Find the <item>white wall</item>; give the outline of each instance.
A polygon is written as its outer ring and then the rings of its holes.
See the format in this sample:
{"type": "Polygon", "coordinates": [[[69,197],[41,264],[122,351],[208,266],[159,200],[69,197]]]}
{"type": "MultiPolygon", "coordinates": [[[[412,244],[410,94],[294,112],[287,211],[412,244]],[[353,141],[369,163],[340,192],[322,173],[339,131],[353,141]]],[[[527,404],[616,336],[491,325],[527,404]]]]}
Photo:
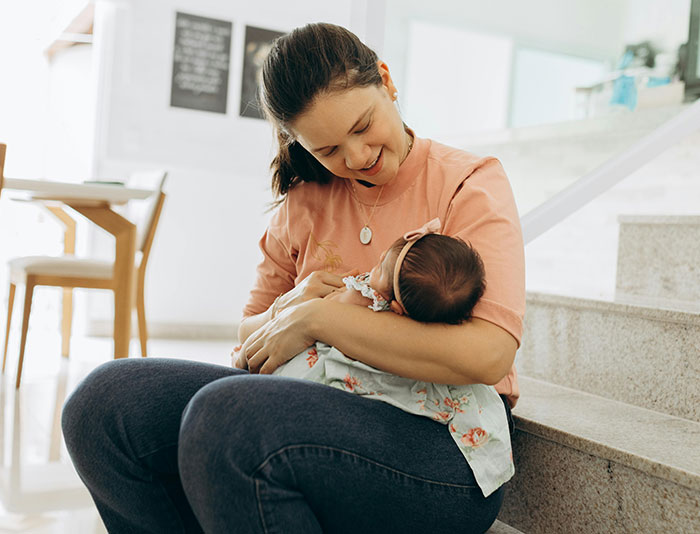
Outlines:
{"type": "Polygon", "coordinates": [[[526,48],[521,48],[516,52],[515,59],[513,86],[510,104],[511,108],[510,127],[518,127],[577,119],[583,116],[579,108],[575,88],[589,86],[599,82],[608,71],[608,65],[604,62],[526,48]]]}
{"type": "Polygon", "coordinates": [[[78,182],[90,178],[92,173],[92,149],[94,134],[95,87],[92,72],[92,45],[82,44],[62,50],[49,64],[48,106],[42,129],[46,133],[47,141],[45,152],[45,178],[78,182]]]}
{"type": "Polygon", "coordinates": [[[16,176],[20,174],[39,176],[44,173],[43,154],[45,139],[45,133],[42,126],[47,107],[48,63],[42,52],[44,43],[40,38],[46,29],[47,21],[43,19],[36,20],[36,4],[16,2],[11,6],[3,1],[0,5],[0,86],[0,141],[9,144],[5,173],[9,176],[16,176]],[[18,54],[18,44],[21,50],[18,54]]]}
{"type": "Polygon", "coordinates": [[[438,25],[416,20],[409,24],[409,41],[406,53],[410,61],[402,84],[405,88],[399,97],[404,120],[422,136],[439,139],[446,135],[454,135],[505,127],[508,115],[508,105],[513,44],[511,38],[438,25]]]}
{"type": "MultiPolygon", "coordinates": [[[[68,181],[81,181],[91,174],[91,155],[89,148],[93,132],[91,120],[90,46],[83,46],[64,50],[57,61],[49,62],[44,51],[82,8],[85,0],[28,0],[21,2],[0,2],[0,141],[8,145],[5,173],[8,177],[37,179],[53,177],[68,181]]],[[[7,261],[14,256],[42,254],[57,254],[62,252],[62,226],[46,211],[37,206],[12,201],[13,193],[5,190],[0,201],[0,300],[7,302],[7,261]]],[[[39,289],[32,307],[31,330],[57,331],[60,318],[60,292],[50,289],[39,289]]],[[[78,232],[78,249],[85,249],[87,237],[82,224],[78,232]]],[[[2,305],[0,314],[4,326],[6,305],[2,305]]],[[[15,328],[19,325],[19,311],[15,310],[15,328]]],[[[76,315],[81,315],[81,307],[76,305],[76,315]]],[[[76,331],[81,331],[77,317],[76,331]]]]}
{"type": "MultiPolygon", "coordinates": [[[[270,126],[262,120],[238,117],[245,24],[283,31],[314,21],[329,21],[350,27],[351,20],[367,22],[350,0],[338,1],[310,0],[300,3],[271,0],[253,2],[223,2],[216,0],[126,0],[118,2],[103,0],[97,1],[94,51],[99,57],[100,69],[94,173],[103,178],[122,177],[134,169],[161,167],[168,169],[167,199],[153,250],[147,278],[147,314],[154,333],[171,333],[200,325],[209,336],[218,325],[220,334],[231,335],[254,278],[254,268],[259,260],[257,244],[269,216],[264,212],[270,199],[268,166],[273,153],[273,139],[270,126]],[[169,107],[175,15],[176,10],[233,22],[233,30],[227,114],[220,114],[169,107]]],[[[111,317],[111,298],[95,298],[90,313],[96,331],[111,317]]],[[[106,239],[98,247],[106,253],[113,246],[106,239]]]]}
{"type": "Polygon", "coordinates": [[[512,38],[515,45],[601,60],[606,60],[617,57],[621,50],[623,42],[622,30],[627,6],[626,0],[527,0],[492,0],[488,2],[477,0],[387,0],[387,25],[384,50],[384,56],[399,84],[404,79],[408,31],[410,20],[422,20],[436,24],[484,33],[490,33],[512,38]]]}

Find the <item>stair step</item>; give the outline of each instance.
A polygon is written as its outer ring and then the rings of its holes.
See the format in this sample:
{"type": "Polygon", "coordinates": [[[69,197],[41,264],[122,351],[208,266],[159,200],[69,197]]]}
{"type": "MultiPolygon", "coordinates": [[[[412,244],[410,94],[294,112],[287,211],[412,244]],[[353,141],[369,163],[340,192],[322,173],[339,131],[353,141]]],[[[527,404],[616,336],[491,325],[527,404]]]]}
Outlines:
{"type": "Polygon", "coordinates": [[[642,306],[528,292],[523,341],[516,360],[517,369],[524,375],[694,421],[700,421],[700,403],[698,399],[698,379],[700,372],[700,313],[675,311],[642,306]]]}
{"type": "Polygon", "coordinates": [[[524,376],[518,378],[521,385],[521,397],[513,413],[518,419],[518,429],[615,462],[682,485],[700,492],[700,423],[643,408],[524,376]]]}
{"type": "Polygon", "coordinates": [[[700,423],[649,410],[521,375],[520,380],[522,396],[514,412],[516,427],[513,443],[516,473],[509,485],[499,520],[530,534],[541,532],[584,533],[618,532],[700,532],[700,430],[700,423]]]}
{"type": "Polygon", "coordinates": [[[700,311],[700,216],[637,216],[618,216],[619,228],[619,237],[615,300],[623,303],[651,305],[672,309],[700,311]]]}
{"type": "Polygon", "coordinates": [[[500,521],[496,520],[494,524],[490,527],[486,534],[523,534],[522,532],[500,521]]]}

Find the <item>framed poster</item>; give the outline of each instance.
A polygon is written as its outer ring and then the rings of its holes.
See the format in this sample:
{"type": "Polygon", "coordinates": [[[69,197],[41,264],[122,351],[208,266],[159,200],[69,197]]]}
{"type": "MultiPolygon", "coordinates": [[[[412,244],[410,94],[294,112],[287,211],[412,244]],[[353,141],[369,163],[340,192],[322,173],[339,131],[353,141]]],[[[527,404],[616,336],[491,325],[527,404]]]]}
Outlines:
{"type": "Polygon", "coordinates": [[[226,114],[227,102],[232,26],[231,22],[177,12],[174,44],[170,106],[226,114]]]}
{"type": "Polygon", "coordinates": [[[264,116],[260,108],[258,97],[258,89],[262,65],[271,48],[273,41],[285,33],[250,26],[246,26],[243,69],[242,78],[240,106],[239,116],[264,119],[264,116]]]}

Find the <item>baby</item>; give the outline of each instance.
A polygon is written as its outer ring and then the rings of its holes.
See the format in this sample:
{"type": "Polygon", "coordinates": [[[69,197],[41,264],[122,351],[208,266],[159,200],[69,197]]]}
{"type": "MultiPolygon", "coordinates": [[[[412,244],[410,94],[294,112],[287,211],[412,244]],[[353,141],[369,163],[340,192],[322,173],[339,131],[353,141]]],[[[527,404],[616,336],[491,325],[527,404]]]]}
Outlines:
{"type": "MultiPolygon", "coordinates": [[[[510,451],[510,437],[507,426],[497,422],[506,418],[503,402],[493,387],[481,384],[459,385],[436,384],[393,375],[347,357],[335,348],[320,342],[315,344],[276,369],[273,374],[310,380],[359,395],[389,403],[407,412],[428,417],[446,425],[453,439],[468,462],[486,495],[512,476],[497,482],[490,491],[485,487],[492,478],[490,456],[495,451],[510,451]]],[[[477,252],[462,240],[438,234],[441,221],[434,219],[418,230],[407,233],[382,254],[380,261],[369,273],[343,279],[347,287],[325,297],[348,303],[366,305],[375,311],[390,311],[407,315],[417,321],[457,324],[470,318],[473,309],[485,290],[484,266],[477,252]]]]}
{"type": "Polygon", "coordinates": [[[440,223],[439,219],[434,219],[418,230],[406,233],[403,237],[396,240],[382,255],[378,264],[368,273],[343,279],[347,287],[325,297],[343,302],[366,305],[375,311],[391,310],[399,314],[405,314],[417,321],[456,324],[469,319],[472,311],[485,289],[484,268],[481,258],[473,248],[460,239],[438,234],[440,223]]]}
{"type": "MultiPolygon", "coordinates": [[[[456,324],[469,319],[473,309],[485,290],[485,278],[483,262],[477,252],[469,245],[460,239],[439,234],[440,220],[435,218],[417,230],[408,232],[398,239],[381,255],[379,263],[368,273],[344,278],[345,288],[339,289],[325,297],[345,303],[367,306],[374,311],[380,312],[390,310],[399,314],[405,314],[417,321],[456,324]]],[[[317,373],[310,369],[331,350],[340,354],[336,349],[317,341],[311,348],[299,354],[275,370],[273,374],[313,379],[317,373]]]]}

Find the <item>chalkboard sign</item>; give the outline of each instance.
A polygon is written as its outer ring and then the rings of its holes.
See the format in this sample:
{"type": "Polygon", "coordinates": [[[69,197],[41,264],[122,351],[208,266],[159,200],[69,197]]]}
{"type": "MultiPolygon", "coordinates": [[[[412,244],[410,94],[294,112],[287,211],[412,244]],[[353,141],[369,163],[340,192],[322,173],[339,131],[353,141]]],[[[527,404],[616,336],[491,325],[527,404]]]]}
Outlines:
{"type": "Polygon", "coordinates": [[[257,93],[262,65],[272,46],[273,41],[284,33],[276,31],[246,25],[244,63],[242,77],[240,108],[239,114],[243,117],[264,118],[259,103],[257,93]]]}
{"type": "Polygon", "coordinates": [[[176,21],[170,106],[222,113],[226,114],[232,27],[232,22],[213,19],[179,12],[176,15],[176,21]]]}

